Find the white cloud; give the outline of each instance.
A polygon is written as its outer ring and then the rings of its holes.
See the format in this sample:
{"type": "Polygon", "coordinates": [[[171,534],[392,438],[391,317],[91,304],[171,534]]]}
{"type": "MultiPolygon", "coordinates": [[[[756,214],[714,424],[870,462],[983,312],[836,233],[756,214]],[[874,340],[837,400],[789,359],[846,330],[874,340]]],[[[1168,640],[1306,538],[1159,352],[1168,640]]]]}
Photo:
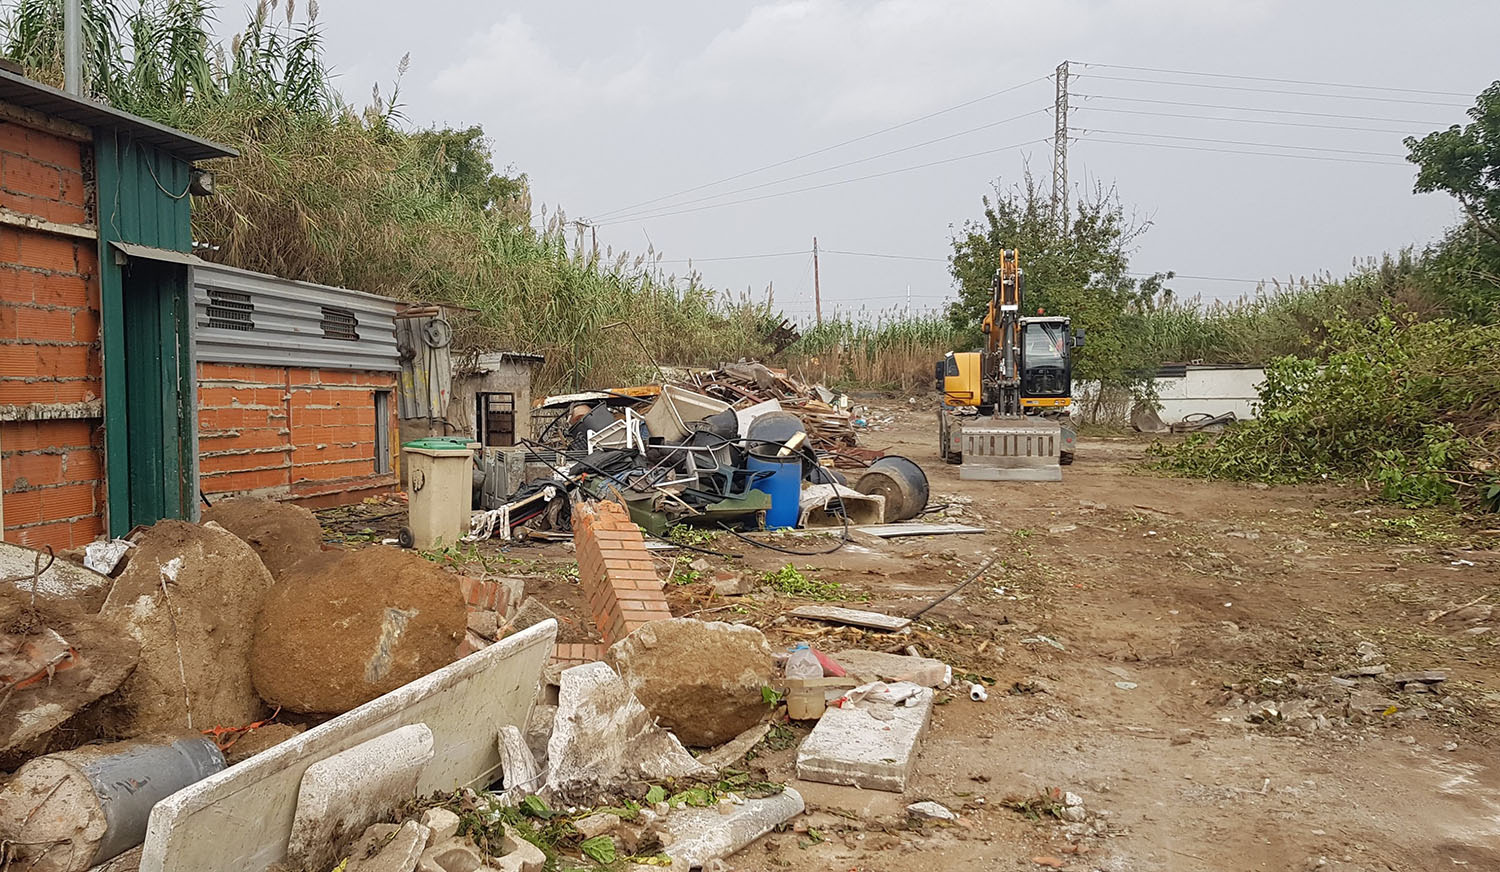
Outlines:
{"type": "Polygon", "coordinates": [[[510,13],[467,41],[466,56],[442,69],[433,79],[432,89],[446,99],[505,108],[533,120],[551,120],[583,114],[600,104],[639,106],[647,103],[652,92],[649,55],[588,58],[571,64],[553,53],[520,14],[510,13]]]}

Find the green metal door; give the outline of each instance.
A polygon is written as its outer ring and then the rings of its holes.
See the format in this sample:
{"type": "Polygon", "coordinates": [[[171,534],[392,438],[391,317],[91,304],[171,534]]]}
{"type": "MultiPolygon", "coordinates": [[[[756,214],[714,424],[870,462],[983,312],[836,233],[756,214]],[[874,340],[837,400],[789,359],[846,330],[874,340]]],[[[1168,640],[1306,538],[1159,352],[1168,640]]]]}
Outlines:
{"type": "Polygon", "coordinates": [[[123,273],[123,297],[125,377],[125,438],[128,448],[129,517],[125,527],[153,523],[164,518],[190,518],[196,491],[192,479],[192,399],[191,358],[187,342],[191,309],[186,265],[131,258],[123,273]]]}
{"type": "Polygon", "coordinates": [[[190,236],[189,163],[115,131],[99,130],[95,136],[100,241],[99,256],[102,327],[108,532],[119,537],[135,526],[169,518],[191,519],[196,505],[195,406],[191,345],[190,236]]]}

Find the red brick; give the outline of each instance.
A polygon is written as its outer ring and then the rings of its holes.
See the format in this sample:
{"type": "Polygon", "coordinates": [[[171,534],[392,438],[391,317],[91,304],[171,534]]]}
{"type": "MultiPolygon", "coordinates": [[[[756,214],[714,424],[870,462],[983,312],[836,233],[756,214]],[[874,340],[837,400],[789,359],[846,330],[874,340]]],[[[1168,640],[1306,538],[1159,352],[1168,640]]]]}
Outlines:
{"type": "Polygon", "coordinates": [[[34,275],[32,285],[32,297],[37,304],[80,308],[92,306],[96,308],[95,291],[90,280],[81,276],[69,275],[34,275]]]}
{"type": "Polygon", "coordinates": [[[26,131],[25,154],[38,161],[76,172],[81,170],[83,144],[76,141],[35,129],[30,129],[26,131]]]}
{"type": "Polygon", "coordinates": [[[73,378],[86,377],[97,370],[96,361],[92,347],[84,345],[49,346],[35,346],[37,374],[60,378],[73,378]]]}
{"type": "Polygon", "coordinates": [[[8,452],[27,452],[62,447],[86,448],[92,445],[95,426],[91,421],[68,419],[64,420],[29,422],[7,422],[0,425],[0,448],[8,452]]]}
{"type": "Polygon", "coordinates": [[[102,479],[102,458],[98,451],[92,449],[69,451],[65,456],[64,475],[68,481],[89,481],[102,479]]]}
{"type": "Polygon", "coordinates": [[[45,309],[33,307],[24,307],[17,312],[17,327],[19,338],[37,341],[58,342],[72,342],[74,337],[74,325],[73,312],[63,309],[45,309]]]}
{"type": "Polygon", "coordinates": [[[16,454],[4,458],[0,465],[0,475],[7,490],[13,490],[59,484],[63,478],[63,456],[59,454],[16,454]]]}
{"type": "Polygon", "coordinates": [[[99,341],[99,314],[97,310],[85,308],[75,311],[73,320],[74,328],[74,341],[91,342],[99,341]]]}
{"type": "Polygon", "coordinates": [[[60,198],[65,204],[76,207],[81,211],[86,203],[87,191],[83,176],[78,172],[64,170],[61,174],[61,191],[60,198]]]}
{"type": "Polygon", "coordinates": [[[0,186],[9,191],[42,197],[55,199],[60,198],[62,187],[60,170],[25,156],[13,154],[0,155],[0,186]]]}
{"type": "Polygon", "coordinates": [[[24,232],[20,238],[20,253],[16,262],[24,266],[51,271],[56,273],[77,274],[78,266],[76,250],[78,244],[68,239],[36,232],[24,232]]]}

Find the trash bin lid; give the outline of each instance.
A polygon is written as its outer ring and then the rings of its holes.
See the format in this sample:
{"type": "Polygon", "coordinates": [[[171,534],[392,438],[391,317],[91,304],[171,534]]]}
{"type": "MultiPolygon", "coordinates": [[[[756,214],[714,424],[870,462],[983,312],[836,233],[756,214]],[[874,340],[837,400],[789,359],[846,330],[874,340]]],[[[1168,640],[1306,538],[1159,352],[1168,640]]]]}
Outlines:
{"type": "Polygon", "coordinates": [[[474,450],[481,448],[480,444],[464,437],[428,437],[402,443],[403,451],[431,456],[445,457],[472,456],[474,450]]]}
{"type": "Polygon", "coordinates": [[[461,450],[473,448],[474,444],[472,440],[466,437],[451,437],[428,437],[409,441],[402,444],[402,448],[412,448],[432,450],[461,450]]]}

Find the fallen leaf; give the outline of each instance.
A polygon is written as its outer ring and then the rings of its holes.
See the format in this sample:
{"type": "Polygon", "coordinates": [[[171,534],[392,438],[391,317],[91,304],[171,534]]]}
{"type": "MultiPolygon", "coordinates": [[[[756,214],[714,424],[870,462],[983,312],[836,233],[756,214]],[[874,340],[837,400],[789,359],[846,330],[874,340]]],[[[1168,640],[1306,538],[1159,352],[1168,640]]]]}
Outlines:
{"type": "Polygon", "coordinates": [[[1067,863],[1063,860],[1055,857],[1047,856],[1033,857],[1033,862],[1038,865],[1051,868],[1060,869],[1064,868],[1067,863]]]}

